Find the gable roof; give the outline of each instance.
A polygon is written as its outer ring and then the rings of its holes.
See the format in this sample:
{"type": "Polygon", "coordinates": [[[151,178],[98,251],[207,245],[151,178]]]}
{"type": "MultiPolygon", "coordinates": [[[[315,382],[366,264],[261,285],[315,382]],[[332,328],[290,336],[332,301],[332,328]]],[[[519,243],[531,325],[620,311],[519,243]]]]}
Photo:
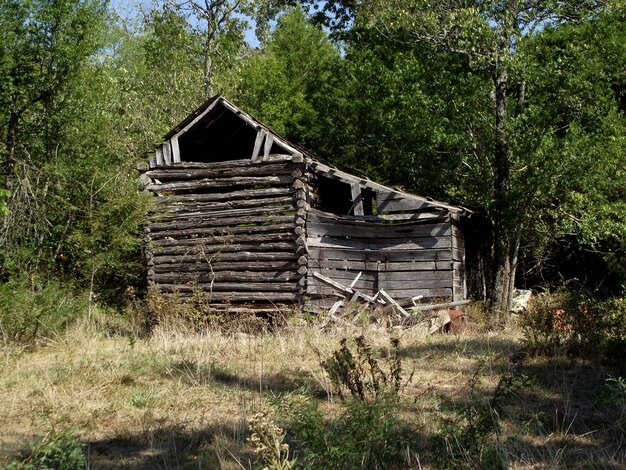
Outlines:
{"type": "Polygon", "coordinates": [[[219,94],[210,98],[186,118],[169,131],[164,137],[164,143],[157,147],[156,154],[150,161],[150,167],[175,165],[181,162],[177,139],[189,131],[200,125],[201,121],[220,109],[225,109],[234,114],[257,132],[257,137],[251,157],[253,161],[262,159],[261,150],[266,157],[271,147],[275,144],[287,153],[293,161],[304,162],[315,172],[347,184],[357,184],[361,187],[379,192],[394,193],[401,197],[409,199],[437,209],[442,209],[457,214],[471,214],[472,211],[464,207],[449,204],[426,197],[419,196],[380,184],[364,177],[359,177],[340,170],[319,158],[303,147],[293,143],[219,94]]]}

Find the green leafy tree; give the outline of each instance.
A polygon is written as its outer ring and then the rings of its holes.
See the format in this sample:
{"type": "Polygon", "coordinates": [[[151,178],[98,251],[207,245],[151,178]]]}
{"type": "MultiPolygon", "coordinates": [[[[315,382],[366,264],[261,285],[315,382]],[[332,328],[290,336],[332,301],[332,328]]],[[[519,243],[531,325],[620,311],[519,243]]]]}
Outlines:
{"type": "MultiPolygon", "coordinates": [[[[555,216],[555,211],[565,211],[572,223],[549,223],[553,236],[570,228],[584,234],[585,226],[597,237],[618,237],[623,231],[623,200],[617,176],[623,173],[623,162],[618,156],[624,144],[624,119],[614,92],[616,76],[624,71],[623,48],[616,46],[623,35],[623,7],[616,2],[464,2],[458,1],[442,2],[378,0],[371,2],[328,2],[323,8],[339,28],[349,27],[348,44],[353,47],[365,34],[375,37],[379,47],[402,49],[404,57],[392,54],[399,61],[384,66],[392,80],[402,76],[402,65],[415,69],[415,81],[407,73],[402,80],[411,87],[404,89],[384,83],[380,91],[393,90],[400,114],[422,102],[434,118],[444,124],[438,130],[421,111],[413,115],[414,128],[423,130],[414,154],[448,155],[434,160],[454,185],[443,186],[454,199],[484,208],[490,224],[486,297],[492,310],[498,314],[508,310],[522,238],[532,239],[546,217],[555,216]],[[544,41],[561,42],[564,48],[551,57],[538,47],[544,41]],[[598,220],[597,214],[608,211],[614,214],[599,225],[585,221],[598,220]],[[606,61],[608,50],[614,61],[606,61]],[[430,73],[430,85],[423,79],[430,73]]],[[[400,125],[386,125],[384,119],[374,120],[390,133],[379,138],[392,143],[395,135],[402,135],[400,125]]],[[[416,160],[402,155],[403,168],[411,167],[416,160]]],[[[376,101],[384,103],[391,100],[381,92],[376,101]]],[[[404,123],[412,122],[410,114],[403,114],[404,123]]],[[[423,187],[416,177],[413,187],[423,187]]],[[[381,155],[389,154],[390,145],[381,155]]]]}
{"type": "Polygon", "coordinates": [[[261,50],[251,55],[231,76],[231,93],[241,105],[279,132],[324,154],[330,147],[326,133],[333,125],[333,118],[336,114],[336,99],[341,67],[341,58],[338,50],[328,39],[325,33],[318,27],[311,25],[301,9],[295,7],[280,17],[276,26],[261,50]]]}

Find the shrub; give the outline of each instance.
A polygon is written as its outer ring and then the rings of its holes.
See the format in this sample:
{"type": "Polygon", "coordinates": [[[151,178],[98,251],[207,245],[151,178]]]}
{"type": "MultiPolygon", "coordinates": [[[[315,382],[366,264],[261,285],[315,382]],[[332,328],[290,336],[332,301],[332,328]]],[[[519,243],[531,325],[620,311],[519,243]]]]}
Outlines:
{"type": "Polygon", "coordinates": [[[340,397],[344,399],[344,389],[348,390],[353,398],[363,401],[369,398],[379,398],[384,396],[399,395],[401,387],[401,363],[399,351],[399,342],[396,338],[391,340],[391,347],[392,353],[387,363],[388,372],[385,372],[373,354],[371,347],[362,335],[354,339],[355,347],[354,354],[348,346],[348,342],[345,338],[340,341],[340,348],[320,364],[327,374],[333,387],[340,397]]]}
{"type": "Polygon", "coordinates": [[[48,281],[44,283],[40,283],[23,279],[13,279],[0,285],[0,337],[5,345],[13,342],[22,343],[29,343],[39,338],[45,338],[60,334],[71,323],[87,310],[88,301],[87,296],[75,293],[68,288],[64,287],[57,281],[48,281]]]}
{"type": "Polygon", "coordinates": [[[13,460],[4,470],[45,470],[49,469],[60,470],[81,470],[86,468],[84,455],[80,441],[69,432],[63,433],[49,433],[40,441],[32,445],[30,451],[26,453],[23,457],[13,460]]]}
{"type": "Polygon", "coordinates": [[[452,469],[478,468],[499,469],[509,468],[506,461],[506,454],[502,448],[500,416],[504,408],[510,401],[529,381],[526,376],[515,374],[506,374],[502,375],[492,396],[486,403],[482,399],[482,393],[476,388],[478,374],[476,373],[469,382],[467,388],[470,400],[467,404],[455,410],[453,417],[441,419],[441,430],[434,436],[435,458],[439,468],[452,469]]]}
{"type": "Polygon", "coordinates": [[[391,343],[391,353],[385,364],[376,359],[371,347],[362,335],[354,339],[354,345],[352,350],[347,339],[341,340],[339,349],[320,363],[341,399],[338,413],[330,419],[323,413],[318,402],[307,394],[302,394],[277,402],[287,417],[290,436],[302,455],[298,457],[298,463],[306,468],[326,468],[330,469],[361,468],[375,469],[404,467],[405,451],[415,439],[413,428],[398,415],[398,401],[402,388],[402,374],[398,339],[393,339],[391,343]],[[349,395],[343,394],[347,390],[349,395]]]}
{"type": "Polygon", "coordinates": [[[537,297],[530,306],[528,312],[520,319],[525,336],[525,342],[528,347],[536,352],[555,354],[563,352],[573,356],[583,356],[609,360],[618,360],[626,342],[626,298],[614,298],[606,300],[598,300],[581,291],[569,291],[562,289],[552,293],[547,293],[537,297]]]}
{"type": "Polygon", "coordinates": [[[340,410],[337,416],[329,420],[320,408],[319,403],[306,394],[282,402],[280,406],[287,417],[290,437],[294,444],[294,448],[298,450],[296,457],[299,465],[310,469],[325,468],[329,469],[364,468],[371,469],[402,468],[404,460],[404,452],[414,438],[413,430],[397,415],[397,402],[387,397],[368,402],[357,400],[341,401],[340,410]]]}

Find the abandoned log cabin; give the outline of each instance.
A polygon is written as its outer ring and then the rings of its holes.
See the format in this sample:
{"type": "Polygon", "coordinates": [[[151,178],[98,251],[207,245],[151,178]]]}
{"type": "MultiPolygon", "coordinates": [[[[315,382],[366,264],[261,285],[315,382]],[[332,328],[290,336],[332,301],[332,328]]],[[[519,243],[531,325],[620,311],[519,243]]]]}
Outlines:
{"type": "Polygon", "coordinates": [[[185,296],[197,289],[204,291],[214,305],[247,305],[260,310],[274,309],[277,304],[304,303],[313,310],[330,307],[337,299],[337,293],[322,276],[348,287],[360,275],[353,288],[373,297],[381,288],[398,301],[421,295],[428,299],[463,300],[466,296],[464,269],[464,239],[458,221],[467,214],[466,209],[406,193],[339,170],[325,163],[304,149],[293,144],[221,96],[214,96],[167,134],[141,177],[145,189],[154,195],[154,202],[145,226],[148,281],[157,284],[163,293],[176,291],[185,296]]]}

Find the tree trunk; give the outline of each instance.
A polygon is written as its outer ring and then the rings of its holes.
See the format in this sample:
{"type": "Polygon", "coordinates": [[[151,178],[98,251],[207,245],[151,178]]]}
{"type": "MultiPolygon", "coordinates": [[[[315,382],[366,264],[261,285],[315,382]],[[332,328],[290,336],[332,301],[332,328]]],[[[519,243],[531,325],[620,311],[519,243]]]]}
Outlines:
{"type": "Polygon", "coordinates": [[[0,187],[10,188],[10,179],[15,159],[16,137],[17,126],[18,126],[20,115],[15,112],[11,112],[7,126],[6,147],[7,152],[5,161],[2,164],[2,181],[0,181],[0,187]]]}
{"type": "Polygon", "coordinates": [[[498,61],[493,72],[493,79],[495,87],[494,100],[495,116],[494,177],[494,204],[492,214],[492,268],[491,285],[488,291],[487,306],[496,319],[502,319],[508,312],[512,291],[511,287],[515,276],[517,253],[519,244],[515,224],[511,223],[509,202],[510,157],[506,126],[508,117],[507,103],[508,81],[508,71],[506,66],[498,61]]]}

